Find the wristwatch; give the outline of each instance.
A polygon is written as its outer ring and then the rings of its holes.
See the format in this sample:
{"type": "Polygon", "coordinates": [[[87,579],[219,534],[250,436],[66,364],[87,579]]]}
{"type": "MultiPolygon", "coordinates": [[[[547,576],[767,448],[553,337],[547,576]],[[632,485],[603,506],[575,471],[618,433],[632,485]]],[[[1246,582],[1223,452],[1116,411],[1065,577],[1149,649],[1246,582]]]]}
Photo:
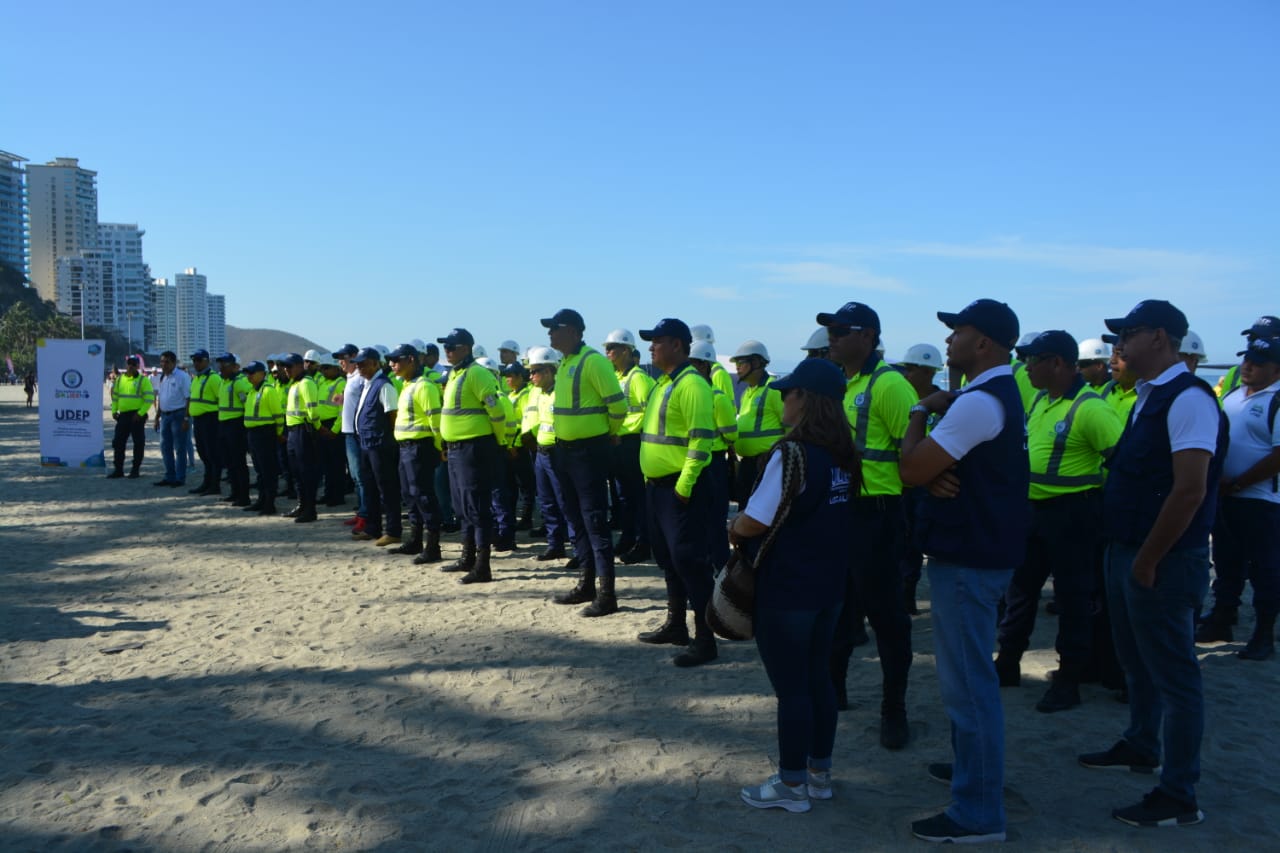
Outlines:
{"type": "Polygon", "coordinates": [[[927,415],[930,414],[930,410],[922,404],[917,403],[910,408],[909,415],[920,413],[927,415]]]}

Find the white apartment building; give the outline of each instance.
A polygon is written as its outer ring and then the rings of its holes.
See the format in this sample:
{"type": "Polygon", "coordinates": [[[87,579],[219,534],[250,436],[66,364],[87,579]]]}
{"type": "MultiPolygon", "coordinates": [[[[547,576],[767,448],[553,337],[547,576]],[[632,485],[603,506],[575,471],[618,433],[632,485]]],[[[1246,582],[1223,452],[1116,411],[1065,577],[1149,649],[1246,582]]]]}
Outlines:
{"type": "Polygon", "coordinates": [[[57,158],[44,165],[31,164],[26,167],[29,234],[29,276],[41,299],[54,301],[61,312],[70,313],[70,297],[57,291],[57,271],[58,257],[74,257],[84,251],[97,248],[98,234],[96,172],[80,168],[77,158],[57,158]]]}
{"type": "Polygon", "coordinates": [[[24,275],[28,275],[27,220],[27,193],[25,183],[25,175],[22,163],[26,162],[26,158],[0,150],[0,262],[24,275]]]}
{"type": "Polygon", "coordinates": [[[114,261],[114,311],[106,325],[126,335],[134,347],[143,348],[147,340],[145,330],[149,312],[152,287],[150,269],[143,260],[142,239],[145,232],[135,224],[100,223],[98,229],[98,251],[110,253],[114,261]]]}
{"type": "Polygon", "coordinates": [[[180,353],[178,349],[177,328],[177,303],[176,288],[169,285],[167,278],[156,278],[152,284],[150,306],[151,313],[148,322],[146,335],[149,352],[157,353],[169,350],[179,354],[180,359],[184,364],[190,352],[180,353]]]}
{"type": "Polygon", "coordinates": [[[214,359],[219,354],[227,350],[225,311],[225,295],[207,295],[208,349],[214,359]]]}
{"type": "Polygon", "coordinates": [[[115,273],[115,260],[113,254],[95,249],[85,249],[74,254],[57,258],[55,265],[55,278],[59,292],[58,310],[88,325],[110,326],[115,313],[116,296],[115,273]]]}
{"type": "Polygon", "coordinates": [[[207,348],[209,335],[208,320],[207,277],[197,272],[193,266],[174,276],[174,284],[176,292],[178,352],[188,354],[196,349],[207,348]]]}

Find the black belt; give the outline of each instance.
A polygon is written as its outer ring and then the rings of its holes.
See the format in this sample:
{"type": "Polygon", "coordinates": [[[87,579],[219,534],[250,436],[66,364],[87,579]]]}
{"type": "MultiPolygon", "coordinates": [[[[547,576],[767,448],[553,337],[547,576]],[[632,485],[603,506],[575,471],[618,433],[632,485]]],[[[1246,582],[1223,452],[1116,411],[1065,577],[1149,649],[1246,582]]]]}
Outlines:
{"type": "Polygon", "coordinates": [[[897,508],[901,501],[901,495],[875,495],[873,496],[856,496],[851,502],[853,509],[859,512],[882,512],[897,508]]]}
{"type": "Polygon", "coordinates": [[[181,414],[186,415],[186,409],[175,410],[161,411],[160,414],[163,415],[168,415],[181,414]]]}
{"type": "Polygon", "coordinates": [[[551,455],[553,451],[553,446],[549,445],[537,445],[537,453],[544,455],[551,455]]]}
{"type": "Polygon", "coordinates": [[[674,474],[666,475],[661,477],[647,478],[646,482],[653,485],[665,487],[674,487],[678,481],[680,476],[679,472],[674,474]]]}

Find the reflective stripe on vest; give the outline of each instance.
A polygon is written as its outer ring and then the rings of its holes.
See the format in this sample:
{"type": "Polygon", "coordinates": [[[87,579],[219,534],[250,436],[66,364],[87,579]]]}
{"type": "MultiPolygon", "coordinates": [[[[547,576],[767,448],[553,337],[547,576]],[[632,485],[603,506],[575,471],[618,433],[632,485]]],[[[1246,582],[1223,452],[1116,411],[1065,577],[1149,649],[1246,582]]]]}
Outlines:
{"type": "Polygon", "coordinates": [[[586,359],[595,356],[606,358],[596,351],[592,350],[581,359],[573,375],[573,380],[571,386],[571,407],[557,407],[553,408],[553,414],[575,416],[580,415],[603,414],[608,415],[608,404],[625,399],[625,395],[621,393],[602,398],[600,406],[581,407],[581,385],[586,359]]]}
{"type": "MultiPolygon", "coordinates": [[[[1088,486],[1102,486],[1104,479],[1101,472],[1086,475],[1066,476],[1059,474],[1071,428],[1077,410],[1088,399],[1103,399],[1092,391],[1082,390],[1074,401],[1061,422],[1061,429],[1056,431],[1053,447],[1045,473],[1030,472],[1030,482],[1038,485],[1067,487],[1088,486]]],[[[1041,391],[1032,403],[1032,410],[1048,392],[1041,391]]]]}
{"type": "Polygon", "coordinates": [[[895,369],[883,362],[873,371],[866,387],[854,400],[856,412],[855,419],[855,446],[865,461],[896,463],[900,461],[900,452],[901,440],[889,437],[892,447],[888,449],[867,449],[866,444],[866,434],[869,423],[872,390],[879,377],[895,369]],[[863,402],[859,403],[860,398],[863,402]]]}
{"type": "Polygon", "coordinates": [[[779,437],[783,435],[785,431],[781,428],[766,430],[762,428],[765,415],[765,405],[772,379],[766,379],[762,384],[759,394],[754,402],[755,412],[755,421],[753,430],[745,432],[739,431],[739,440],[756,438],[779,437]]]}

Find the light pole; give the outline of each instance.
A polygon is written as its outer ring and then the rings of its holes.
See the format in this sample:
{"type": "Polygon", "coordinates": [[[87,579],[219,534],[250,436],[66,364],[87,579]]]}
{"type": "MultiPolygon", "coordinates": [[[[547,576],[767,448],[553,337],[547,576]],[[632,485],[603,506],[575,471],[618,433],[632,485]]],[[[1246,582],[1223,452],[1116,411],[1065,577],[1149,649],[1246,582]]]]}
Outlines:
{"type": "Polygon", "coordinates": [[[127,331],[128,347],[131,353],[133,350],[132,327],[133,311],[126,311],[127,321],[127,331]]]}

